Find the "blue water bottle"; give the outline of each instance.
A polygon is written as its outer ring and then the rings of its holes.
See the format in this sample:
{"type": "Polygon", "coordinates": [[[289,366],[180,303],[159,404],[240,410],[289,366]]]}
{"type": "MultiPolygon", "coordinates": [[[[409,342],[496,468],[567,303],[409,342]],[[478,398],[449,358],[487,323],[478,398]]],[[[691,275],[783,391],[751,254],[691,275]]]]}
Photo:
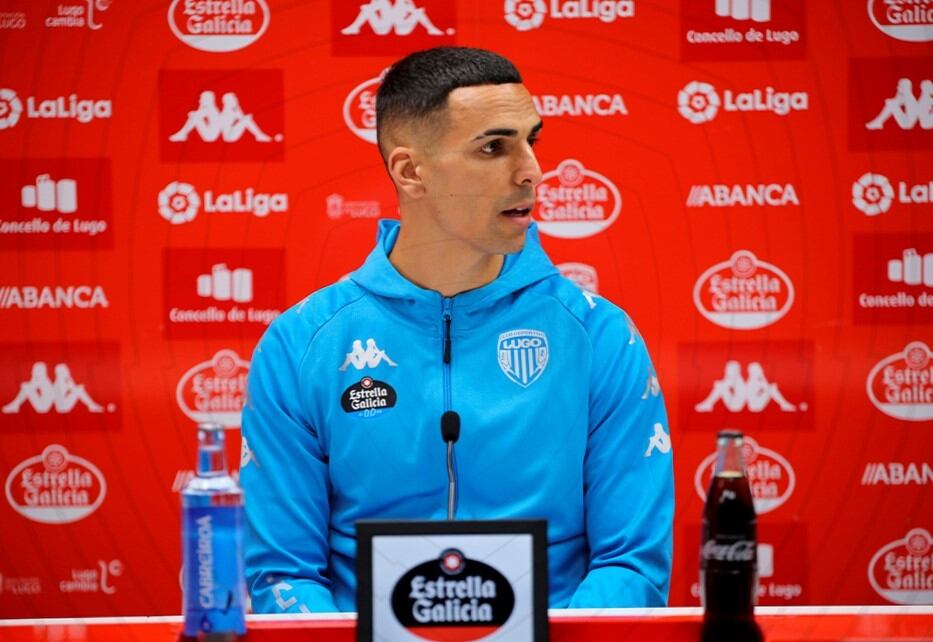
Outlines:
{"type": "Polygon", "coordinates": [[[214,640],[239,640],[246,632],[244,607],[246,591],[243,560],[243,494],[238,482],[229,475],[226,463],[224,428],[218,424],[204,423],[198,425],[198,453],[196,474],[182,491],[183,601],[184,626],[181,639],[214,640]]]}

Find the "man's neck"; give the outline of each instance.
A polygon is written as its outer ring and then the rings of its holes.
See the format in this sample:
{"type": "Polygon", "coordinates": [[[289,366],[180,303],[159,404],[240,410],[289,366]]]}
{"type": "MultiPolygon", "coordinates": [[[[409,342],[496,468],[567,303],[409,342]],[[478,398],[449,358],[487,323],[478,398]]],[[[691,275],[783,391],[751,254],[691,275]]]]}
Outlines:
{"type": "Polygon", "coordinates": [[[446,239],[438,240],[414,235],[403,224],[388,260],[408,280],[423,288],[439,292],[444,298],[481,287],[495,280],[502,268],[504,256],[483,254],[459,241],[446,239]]]}

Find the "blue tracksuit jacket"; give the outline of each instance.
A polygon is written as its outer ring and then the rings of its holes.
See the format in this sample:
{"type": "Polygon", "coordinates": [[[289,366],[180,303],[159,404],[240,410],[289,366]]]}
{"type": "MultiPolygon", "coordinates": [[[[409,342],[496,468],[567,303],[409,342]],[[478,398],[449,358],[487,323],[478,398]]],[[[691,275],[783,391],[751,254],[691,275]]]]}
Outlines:
{"type": "Polygon", "coordinates": [[[455,450],[458,491],[456,517],[466,519],[547,518],[550,607],[663,606],[667,600],[672,549],[673,483],[671,446],[664,403],[643,341],[628,316],[608,300],[583,292],[560,275],[539,245],[536,227],[531,226],[524,251],[507,256],[499,278],[483,287],[448,298],[410,283],[389,263],[388,254],[398,234],[398,221],[380,221],[378,245],[351,278],[314,293],[276,319],[261,340],[253,356],[243,420],[244,453],[241,480],[246,495],[246,569],[255,612],[315,612],[355,610],[355,519],[446,519],[447,502],[446,447],[440,435],[440,416],[448,408],[460,413],[462,429],[455,450]]]}

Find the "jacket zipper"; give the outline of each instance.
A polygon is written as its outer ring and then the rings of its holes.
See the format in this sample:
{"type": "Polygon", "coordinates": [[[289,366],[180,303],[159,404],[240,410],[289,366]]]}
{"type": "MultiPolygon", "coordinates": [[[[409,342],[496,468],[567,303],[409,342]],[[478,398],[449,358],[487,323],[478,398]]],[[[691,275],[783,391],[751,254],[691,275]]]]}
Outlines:
{"type": "MultiPolygon", "coordinates": [[[[443,327],[443,342],[442,359],[443,381],[444,411],[452,410],[451,391],[451,376],[452,346],[451,329],[453,297],[445,297],[443,300],[442,319],[443,327]]],[[[456,463],[456,450],[454,450],[453,464],[454,478],[457,483],[458,491],[454,506],[454,514],[460,500],[458,473],[456,463]]]]}

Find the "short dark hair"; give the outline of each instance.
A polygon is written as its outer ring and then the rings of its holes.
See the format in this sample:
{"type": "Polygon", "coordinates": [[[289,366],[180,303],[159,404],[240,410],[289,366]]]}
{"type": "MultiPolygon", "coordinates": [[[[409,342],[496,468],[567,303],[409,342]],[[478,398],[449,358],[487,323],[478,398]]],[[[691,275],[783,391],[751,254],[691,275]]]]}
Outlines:
{"type": "Polygon", "coordinates": [[[491,84],[521,83],[522,79],[516,67],[504,57],[491,51],[476,48],[456,47],[438,47],[411,54],[393,64],[383,78],[376,97],[377,137],[380,143],[380,151],[385,128],[406,120],[425,120],[445,108],[448,95],[457,88],[491,84]]]}

